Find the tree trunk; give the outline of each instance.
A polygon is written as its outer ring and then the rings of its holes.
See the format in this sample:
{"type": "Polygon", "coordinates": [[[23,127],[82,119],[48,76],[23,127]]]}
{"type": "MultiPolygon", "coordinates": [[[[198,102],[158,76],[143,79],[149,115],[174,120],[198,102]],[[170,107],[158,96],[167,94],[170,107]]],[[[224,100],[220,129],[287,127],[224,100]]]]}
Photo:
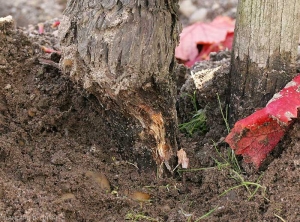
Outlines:
{"type": "Polygon", "coordinates": [[[267,1],[245,0],[239,0],[238,7],[232,58],[231,76],[230,123],[232,124],[239,119],[251,114],[257,108],[264,107],[274,94],[284,87],[286,83],[292,79],[296,74],[295,64],[297,53],[297,48],[300,32],[300,5],[298,0],[285,0],[267,1]]]}
{"type": "Polygon", "coordinates": [[[153,158],[162,170],[163,162],[169,168],[169,159],[177,149],[177,121],[175,105],[176,92],[175,77],[173,73],[175,66],[174,53],[179,31],[176,14],[178,7],[178,1],[168,0],[101,0],[97,1],[89,0],[70,0],[64,13],[64,17],[60,27],[60,35],[62,50],[61,66],[64,72],[70,75],[73,80],[79,82],[83,87],[96,96],[101,105],[100,109],[105,110],[104,120],[110,126],[112,138],[125,158],[135,157],[140,166],[144,168],[154,165],[153,158]],[[152,153],[153,159],[148,155],[152,153]]]}

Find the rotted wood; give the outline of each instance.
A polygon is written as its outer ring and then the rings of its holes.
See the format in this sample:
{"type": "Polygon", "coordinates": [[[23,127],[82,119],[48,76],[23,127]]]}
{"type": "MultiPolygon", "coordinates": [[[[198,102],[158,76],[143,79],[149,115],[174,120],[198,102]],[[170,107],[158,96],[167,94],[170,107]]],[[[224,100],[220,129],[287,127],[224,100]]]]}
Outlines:
{"type": "Polygon", "coordinates": [[[238,5],[237,20],[231,65],[231,78],[230,119],[231,125],[238,120],[245,117],[260,107],[264,107],[274,94],[284,87],[296,74],[296,65],[297,49],[300,33],[300,5],[298,0],[254,1],[256,0],[241,0],[238,5]]]}
{"type": "Polygon", "coordinates": [[[154,160],[162,171],[163,162],[170,170],[169,161],[177,149],[177,121],[175,105],[176,86],[174,72],[175,66],[174,53],[178,38],[179,26],[177,20],[178,1],[144,0],[84,0],[80,1],[70,0],[64,13],[64,17],[60,26],[60,37],[62,49],[62,58],[60,63],[63,71],[97,97],[102,107],[106,112],[106,120],[111,126],[114,133],[112,136],[125,156],[129,151],[134,155],[138,153],[137,158],[143,158],[151,164],[148,153],[151,152],[154,160]],[[121,128],[123,132],[118,132],[117,128],[121,128]]]}

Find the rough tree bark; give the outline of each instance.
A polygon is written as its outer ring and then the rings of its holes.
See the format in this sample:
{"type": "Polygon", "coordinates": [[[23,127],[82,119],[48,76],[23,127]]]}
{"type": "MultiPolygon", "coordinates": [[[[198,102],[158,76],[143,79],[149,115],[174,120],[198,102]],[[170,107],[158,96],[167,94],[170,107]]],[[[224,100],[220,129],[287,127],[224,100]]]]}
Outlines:
{"type": "Polygon", "coordinates": [[[175,67],[174,52],[177,41],[179,28],[176,15],[178,7],[178,1],[168,0],[85,0],[80,1],[70,0],[64,13],[64,17],[60,26],[60,35],[62,50],[61,66],[64,72],[69,74],[73,80],[79,82],[83,87],[96,96],[105,114],[104,119],[111,128],[112,139],[116,141],[120,150],[125,158],[134,155],[141,167],[154,165],[149,155],[150,151],[155,162],[160,166],[164,164],[169,167],[168,161],[177,148],[176,136],[177,132],[177,121],[175,105],[176,86],[173,72],[175,67]]]}
{"type": "Polygon", "coordinates": [[[300,7],[299,0],[285,0],[267,1],[245,0],[240,0],[238,4],[237,18],[231,65],[231,77],[230,122],[232,124],[239,119],[248,115],[254,111],[254,109],[265,106],[269,99],[296,75],[295,68],[295,63],[300,32],[300,7]]]}

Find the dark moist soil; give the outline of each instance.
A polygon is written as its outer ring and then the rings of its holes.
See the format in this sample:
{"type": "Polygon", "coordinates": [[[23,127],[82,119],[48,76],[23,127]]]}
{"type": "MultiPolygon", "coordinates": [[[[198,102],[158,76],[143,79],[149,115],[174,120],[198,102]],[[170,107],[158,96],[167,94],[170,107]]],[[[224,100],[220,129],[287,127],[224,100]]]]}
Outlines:
{"type": "Polygon", "coordinates": [[[220,110],[217,95],[219,95],[221,107],[225,110],[226,81],[229,70],[229,62],[228,53],[218,54],[210,61],[200,63],[194,67],[194,72],[209,68],[221,66],[215,77],[202,90],[197,90],[189,74],[185,74],[181,68],[181,79],[184,83],[178,95],[178,105],[179,117],[183,123],[189,121],[194,111],[190,95],[196,90],[197,109],[206,109],[207,119],[207,133],[195,133],[190,137],[181,133],[179,144],[185,149],[190,160],[190,172],[176,171],[173,177],[157,179],[156,172],[141,172],[133,161],[126,161],[122,159],[118,149],[111,141],[106,130],[106,122],[102,117],[103,111],[94,96],[87,93],[60,72],[58,64],[60,55],[56,53],[45,54],[39,46],[44,45],[59,50],[56,37],[52,33],[56,29],[50,29],[50,21],[46,26],[46,33],[39,36],[35,30],[11,30],[4,33],[0,31],[0,221],[126,221],[199,221],[200,217],[204,217],[203,221],[300,221],[300,122],[297,121],[276,150],[270,156],[268,162],[260,172],[246,167],[240,171],[232,165],[228,166],[230,149],[222,142],[227,132],[220,110]],[[256,186],[239,186],[244,182],[256,183],[260,186],[254,194],[256,186]],[[111,149],[103,149],[103,144],[111,149]],[[151,196],[149,201],[147,194],[151,196]]]}

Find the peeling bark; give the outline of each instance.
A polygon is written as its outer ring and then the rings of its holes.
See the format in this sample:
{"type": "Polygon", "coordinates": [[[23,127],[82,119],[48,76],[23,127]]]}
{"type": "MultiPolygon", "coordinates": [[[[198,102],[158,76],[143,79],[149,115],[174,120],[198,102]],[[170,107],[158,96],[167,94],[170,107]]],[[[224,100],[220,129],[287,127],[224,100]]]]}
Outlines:
{"type": "Polygon", "coordinates": [[[296,74],[296,67],[297,47],[300,34],[300,5],[298,0],[254,1],[256,0],[240,0],[238,6],[237,19],[231,66],[231,77],[230,120],[231,124],[238,120],[250,114],[256,109],[260,107],[264,107],[274,94],[284,87],[296,74]]]}
{"type": "Polygon", "coordinates": [[[175,68],[174,52],[177,41],[179,28],[176,15],[178,1],[164,0],[102,0],[98,1],[92,0],[70,0],[64,13],[64,17],[60,27],[60,35],[62,50],[61,66],[64,72],[70,75],[72,79],[80,84],[97,97],[102,107],[106,112],[104,119],[110,124],[113,132],[112,139],[114,139],[125,156],[135,155],[145,160],[142,164],[151,165],[147,152],[152,152],[153,159],[160,167],[164,162],[169,167],[168,161],[177,148],[176,136],[177,132],[177,121],[175,103],[176,87],[173,72],[175,68]],[[124,132],[117,132],[119,127],[124,132]]]}

